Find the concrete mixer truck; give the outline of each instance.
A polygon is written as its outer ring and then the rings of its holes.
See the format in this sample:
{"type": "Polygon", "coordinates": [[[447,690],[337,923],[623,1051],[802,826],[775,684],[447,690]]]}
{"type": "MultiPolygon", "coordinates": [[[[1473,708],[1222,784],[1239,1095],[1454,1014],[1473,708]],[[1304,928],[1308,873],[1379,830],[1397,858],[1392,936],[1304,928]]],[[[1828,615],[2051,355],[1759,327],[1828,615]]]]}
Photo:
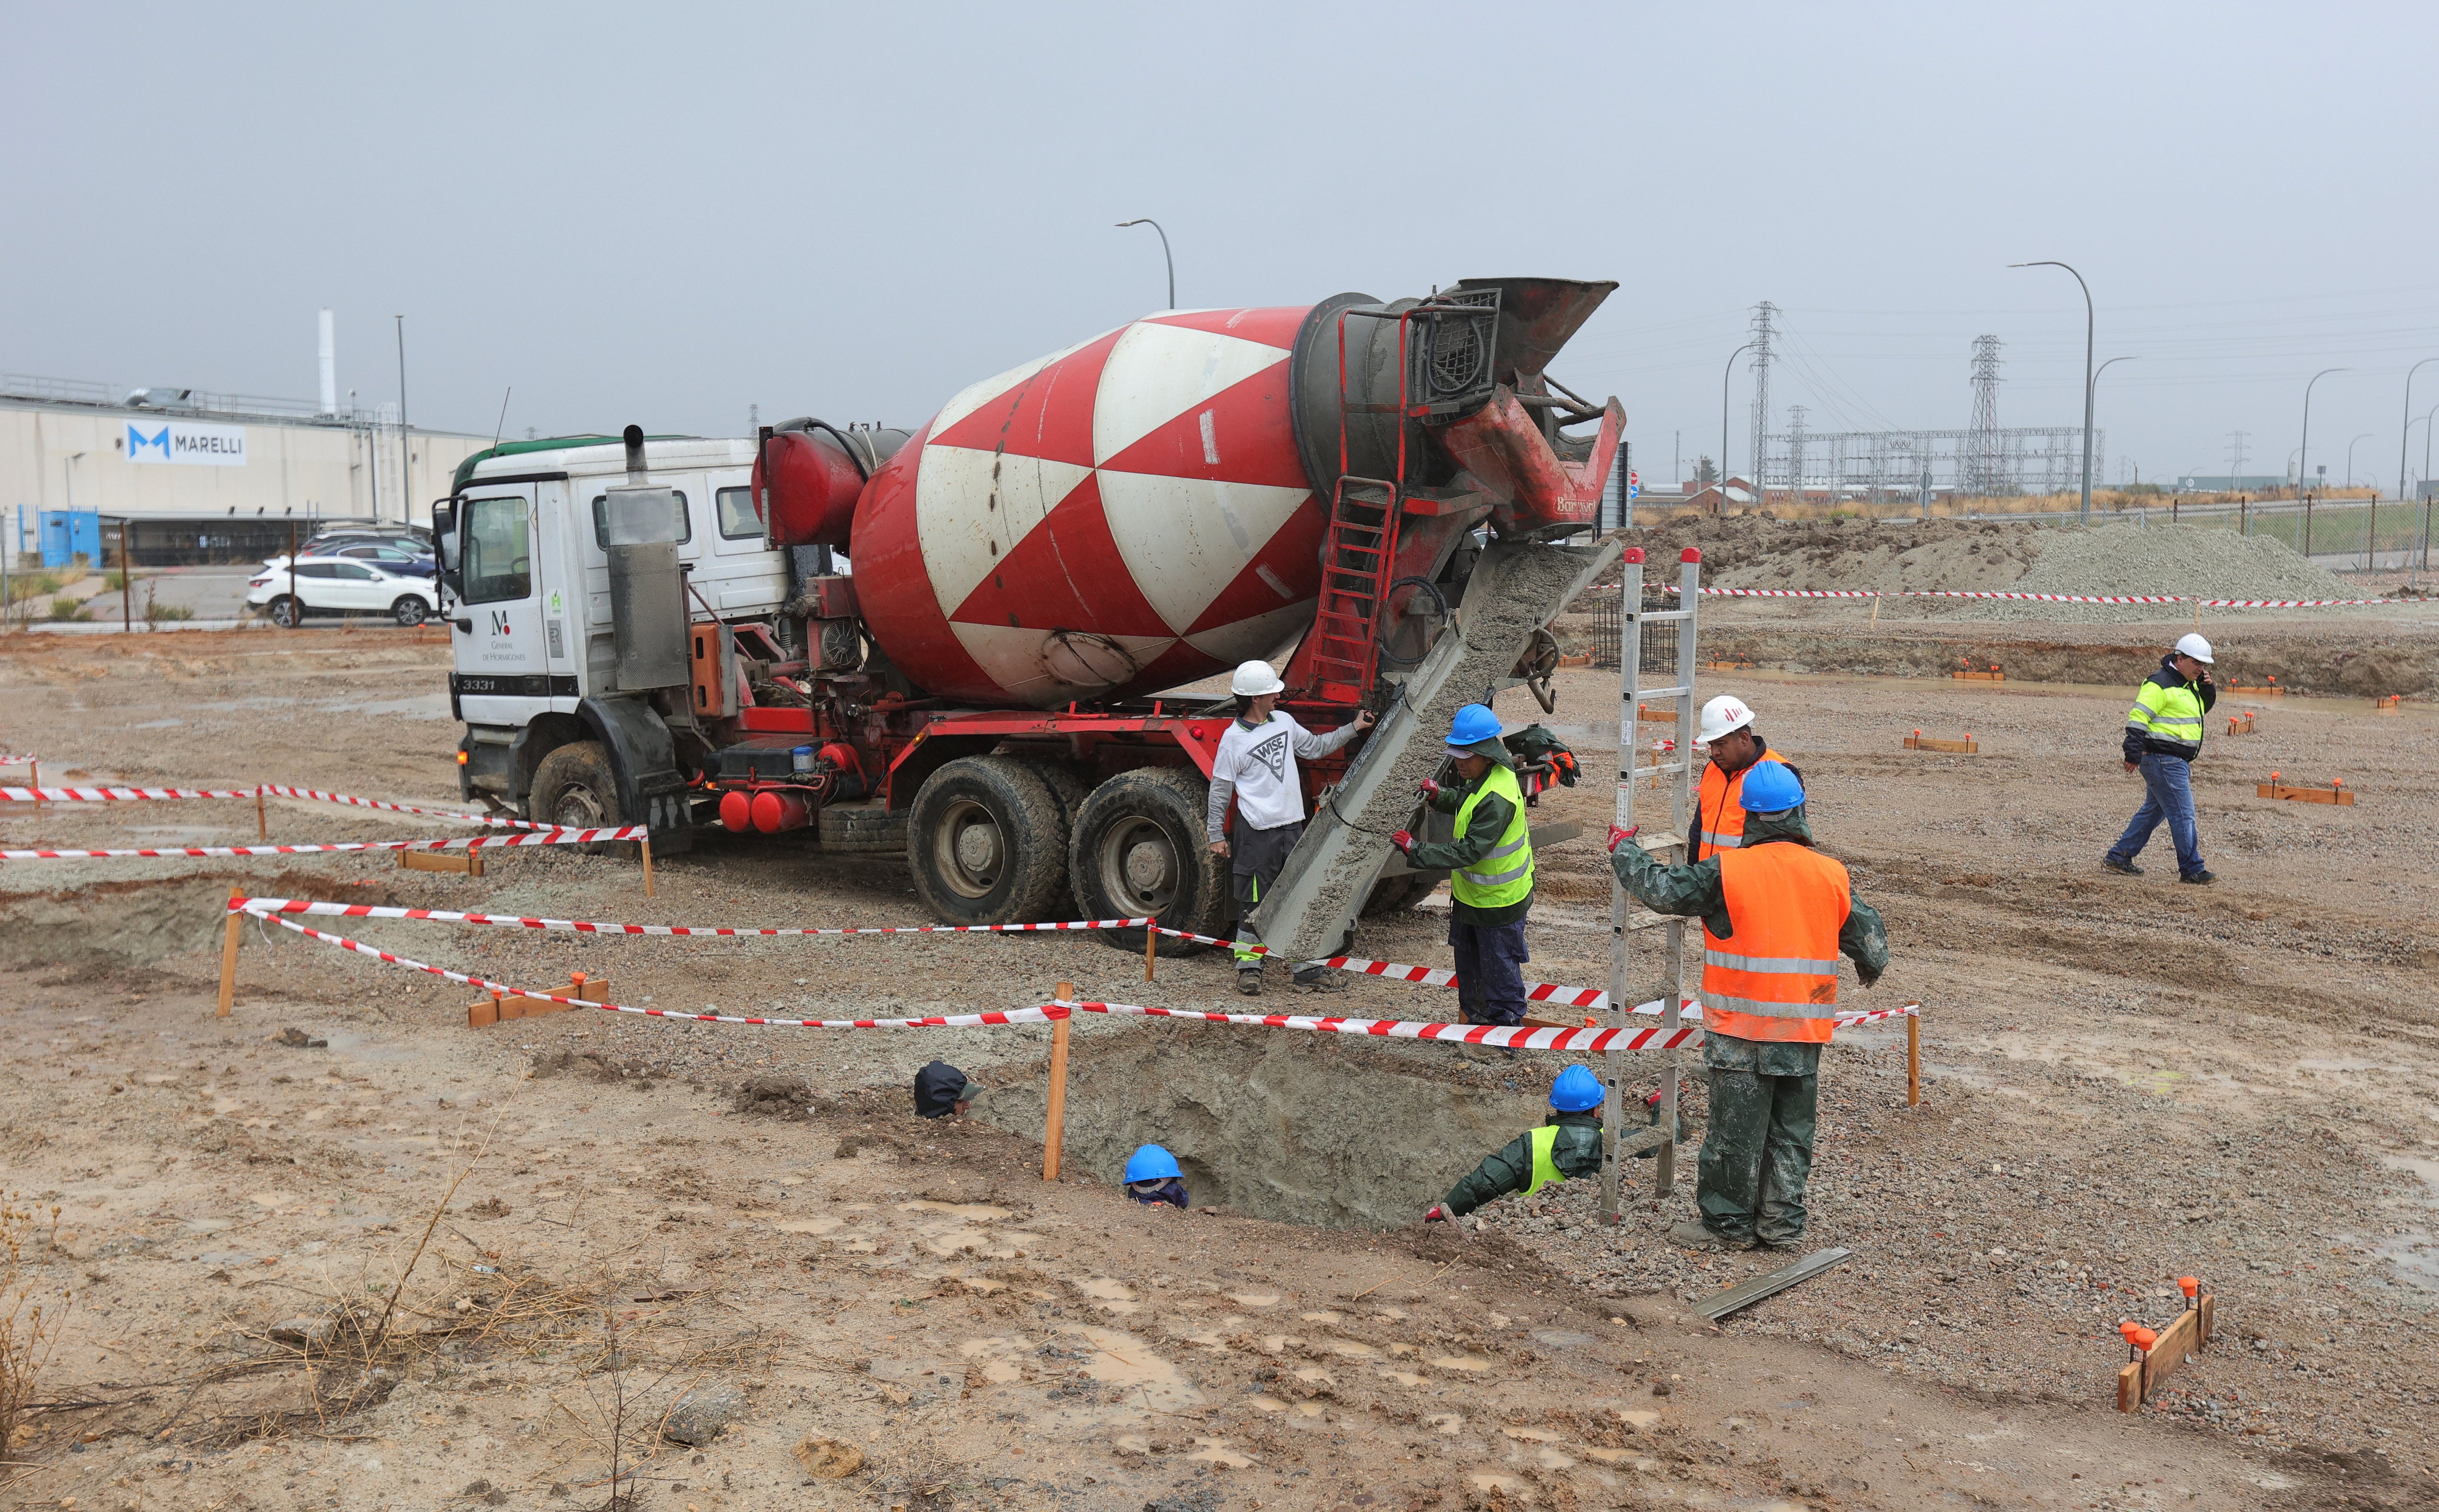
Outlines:
{"type": "MultiPolygon", "coordinates": [[[[925,906],[950,923],[1155,916],[1173,928],[1224,934],[1231,889],[1202,833],[1208,775],[1229,706],[1172,690],[1288,648],[1286,708],[1319,731],[1369,707],[1380,720],[1363,743],[1306,770],[1316,798],[1391,770],[1432,710],[1535,674],[1532,637],[1609,557],[1550,543],[1591,530],[1624,424],[1617,402],[1590,403],[1549,378],[1547,365],[1614,284],[1514,277],[1467,280],[1417,299],[1343,294],[1311,306],[1160,311],[962,389],[919,431],[793,419],[740,440],[599,436],[499,445],[467,459],[435,514],[455,652],[450,685],[462,794],[498,810],[575,827],[646,822],[658,850],[685,849],[702,829],[793,834],[826,851],[904,856],[925,906]]],[[[1304,845],[1325,932],[1429,890],[1346,806],[1319,803],[1304,845]]]]}

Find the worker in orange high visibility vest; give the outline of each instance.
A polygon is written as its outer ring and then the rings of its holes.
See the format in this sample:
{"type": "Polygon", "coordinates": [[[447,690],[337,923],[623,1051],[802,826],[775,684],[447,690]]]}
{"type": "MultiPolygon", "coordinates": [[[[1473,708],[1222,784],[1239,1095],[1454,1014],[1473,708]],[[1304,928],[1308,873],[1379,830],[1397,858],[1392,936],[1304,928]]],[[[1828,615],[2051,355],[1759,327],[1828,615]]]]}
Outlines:
{"type": "Polygon", "coordinates": [[[1700,778],[1697,832],[1689,848],[1689,863],[1716,851],[1739,847],[1747,809],[1741,799],[1746,775],[1764,763],[1786,765],[1753,727],[1754,716],[1747,703],[1730,694],[1708,701],[1700,712],[1696,741],[1709,756],[1700,778]]]}
{"type": "Polygon", "coordinates": [[[1705,954],[1700,998],[1710,1098],[1696,1190],[1700,1218],[1669,1230],[1669,1240],[1695,1249],[1788,1248],[1802,1239],[1815,1127],[1820,1050],[1833,1029],[1840,955],[1852,959],[1862,986],[1875,984],[1889,961],[1884,929],[1878,912],[1855,897],[1844,866],[1813,849],[1801,781],[1784,763],[1761,764],[1742,780],[1744,813],[1739,845],[1688,865],[1664,866],[1627,840],[1632,832],[1612,827],[1609,843],[1613,868],[1628,891],[1656,913],[1702,918],[1705,954]]]}

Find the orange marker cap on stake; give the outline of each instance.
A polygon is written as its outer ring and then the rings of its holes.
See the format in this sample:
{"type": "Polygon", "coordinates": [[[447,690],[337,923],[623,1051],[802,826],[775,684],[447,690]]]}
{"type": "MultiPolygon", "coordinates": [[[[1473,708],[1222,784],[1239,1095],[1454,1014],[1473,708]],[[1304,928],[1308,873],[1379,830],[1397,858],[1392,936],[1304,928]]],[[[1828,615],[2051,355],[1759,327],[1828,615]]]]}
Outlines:
{"type": "Polygon", "coordinates": [[[2178,1284],[2182,1293],[2188,1298],[2192,1298],[2198,1293],[2199,1286],[2198,1278],[2189,1275],[2179,1278],[2178,1284]]]}

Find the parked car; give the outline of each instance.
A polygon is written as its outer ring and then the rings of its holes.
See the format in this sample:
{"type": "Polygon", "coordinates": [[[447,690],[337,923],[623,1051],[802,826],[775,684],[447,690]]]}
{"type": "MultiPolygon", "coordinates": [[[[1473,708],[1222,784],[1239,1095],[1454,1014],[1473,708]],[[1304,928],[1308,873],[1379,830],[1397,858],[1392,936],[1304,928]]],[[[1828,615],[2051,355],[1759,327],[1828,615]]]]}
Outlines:
{"type": "MultiPolygon", "coordinates": [[[[333,559],[365,561],[399,575],[436,578],[437,563],[428,551],[415,551],[384,540],[342,540],[301,548],[297,560],[333,559]]],[[[284,572],[288,562],[287,555],[279,554],[263,561],[261,573],[284,572]]]]}
{"type": "Polygon", "coordinates": [[[297,624],[308,614],[383,614],[403,628],[419,625],[438,611],[436,580],[405,569],[411,566],[339,556],[299,556],[293,572],[284,560],[257,573],[250,581],[246,603],[265,612],[274,623],[285,628],[297,624]]]}

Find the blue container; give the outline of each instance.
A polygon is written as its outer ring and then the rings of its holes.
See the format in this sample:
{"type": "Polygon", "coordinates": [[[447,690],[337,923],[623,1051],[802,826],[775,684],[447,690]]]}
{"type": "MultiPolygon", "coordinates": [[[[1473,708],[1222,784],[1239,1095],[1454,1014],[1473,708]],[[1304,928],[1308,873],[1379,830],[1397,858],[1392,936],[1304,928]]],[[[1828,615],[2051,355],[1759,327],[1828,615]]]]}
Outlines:
{"type": "Polygon", "coordinates": [[[814,762],[814,747],[808,745],[800,745],[792,749],[793,772],[800,775],[810,774],[814,762]]]}

